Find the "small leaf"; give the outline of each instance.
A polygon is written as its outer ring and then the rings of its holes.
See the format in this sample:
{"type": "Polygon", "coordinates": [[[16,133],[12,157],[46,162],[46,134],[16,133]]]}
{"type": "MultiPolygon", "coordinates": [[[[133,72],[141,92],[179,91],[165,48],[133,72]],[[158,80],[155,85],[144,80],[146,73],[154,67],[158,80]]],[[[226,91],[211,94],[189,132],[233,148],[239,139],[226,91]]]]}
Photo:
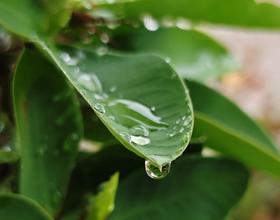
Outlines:
{"type": "Polygon", "coordinates": [[[280,155],[276,145],[271,140],[265,132],[251,119],[234,104],[229,100],[217,92],[197,82],[188,81],[185,83],[189,86],[195,111],[195,118],[196,122],[194,130],[194,136],[197,137],[203,136],[205,140],[205,145],[223,153],[232,156],[241,161],[250,165],[270,172],[279,176],[280,174],[280,155]]]}
{"type": "Polygon", "coordinates": [[[88,207],[88,213],[86,219],[87,220],[105,220],[113,210],[114,208],[115,199],[115,195],[117,190],[119,175],[118,173],[115,173],[109,180],[101,185],[101,189],[99,193],[95,196],[90,199],[90,203],[88,207]]]}
{"type": "Polygon", "coordinates": [[[65,25],[70,18],[73,8],[75,8],[79,1],[73,0],[61,0],[57,1],[51,0],[46,1],[40,0],[1,0],[0,5],[0,25],[10,31],[27,39],[27,40],[36,41],[43,37],[45,38],[49,36],[65,25]]]}
{"type": "Polygon", "coordinates": [[[135,28],[125,33],[118,33],[118,29],[113,39],[113,45],[116,45],[116,48],[127,52],[146,53],[160,56],[172,65],[181,77],[196,79],[202,81],[220,76],[226,73],[237,69],[238,67],[236,62],[226,49],[209,37],[200,32],[193,30],[182,30],[175,28],[161,28],[155,31],[150,31],[143,29],[135,29],[135,28]]]}
{"type": "Polygon", "coordinates": [[[106,7],[113,9],[114,13],[123,18],[138,18],[144,14],[149,14],[159,20],[169,18],[187,18],[194,22],[207,22],[220,24],[237,26],[255,28],[265,28],[280,29],[280,8],[275,5],[267,3],[258,3],[254,0],[231,0],[227,1],[221,0],[199,0],[195,1],[191,0],[142,0],[130,3],[126,3],[115,5],[109,5],[112,7],[106,7]]]}
{"type": "Polygon", "coordinates": [[[0,219],[7,220],[51,220],[51,217],[36,203],[32,200],[24,196],[15,194],[0,194],[0,219]]]}
{"type": "Polygon", "coordinates": [[[111,132],[125,147],[159,167],[174,160],[181,155],[189,143],[192,131],[193,123],[193,115],[191,102],[186,88],[176,73],[169,65],[159,58],[151,56],[129,56],[107,55],[101,56],[88,49],[79,49],[67,47],[54,48],[41,44],[40,47],[52,58],[74,86],[80,93],[92,108],[100,119],[111,132]]]}
{"type": "Polygon", "coordinates": [[[68,193],[66,198],[64,202],[63,215],[71,216],[73,212],[80,214],[84,207],[84,204],[87,196],[96,192],[100,183],[105,181],[116,172],[119,172],[122,179],[137,168],[143,167],[143,163],[142,159],[138,157],[120,145],[113,146],[107,147],[98,152],[93,154],[85,153],[80,153],[77,162],[76,166],[71,177],[68,193]]]}
{"type": "Polygon", "coordinates": [[[248,173],[246,169],[236,162],[226,159],[190,157],[192,158],[184,157],[176,162],[169,176],[160,181],[154,181],[145,176],[144,171],[135,172],[119,184],[117,195],[115,210],[109,218],[109,220],[133,220],[137,219],[154,220],[186,219],[197,220],[223,220],[229,211],[239,200],[243,194],[246,188],[248,179],[248,173]]]}
{"type": "Polygon", "coordinates": [[[17,130],[17,142],[21,157],[20,180],[20,192],[36,201],[40,204],[52,214],[57,212],[65,192],[72,169],[74,166],[77,152],[78,142],[81,136],[82,130],[82,121],[80,113],[78,101],[72,88],[68,85],[63,77],[52,64],[46,61],[44,57],[39,53],[35,51],[26,50],[23,55],[16,71],[14,82],[14,103],[16,116],[17,130]]]}

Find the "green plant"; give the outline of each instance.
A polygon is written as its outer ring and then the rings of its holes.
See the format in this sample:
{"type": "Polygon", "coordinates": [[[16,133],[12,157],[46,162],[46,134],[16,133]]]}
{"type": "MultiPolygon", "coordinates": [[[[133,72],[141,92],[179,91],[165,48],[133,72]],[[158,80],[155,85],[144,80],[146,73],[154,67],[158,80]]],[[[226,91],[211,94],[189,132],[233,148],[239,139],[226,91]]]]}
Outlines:
{"type": "Polygon", "coordinates": [[[280,28],[280,9],[268,3],[257,4],[252,0],[200,0],[194,1],[184,0],[62,0],[58,1],[44,0],[1,0],[0,5],[0,66],[1,70],[0,117],[0,187],[0,219],[10,220],[19,219],[25,220],[56,219],[69,220],[80,219],[91,220],[172,219],[217,220],[226,218],[229,211],[241,198],[246,188],[249,176],[246,166],[261,169],[280,177],[280,155],[278,149],[265,132],[233,103],[219,93],[204,85],[208,79],[220,77],[227,72],[240,68],[228,52],[218,43],[196,29],[195,23],[200,21],[253,28],[280,28]],[[201,151],[206,146],[222,154],[211,158],[202,156],[201,151]],[[145,175],[141,158],[145,159],[145,170],[150,177],[163,180],[152,180],[145,175]],[[187,18],[192,22],[192,28],[187,28],[187,18]]]}

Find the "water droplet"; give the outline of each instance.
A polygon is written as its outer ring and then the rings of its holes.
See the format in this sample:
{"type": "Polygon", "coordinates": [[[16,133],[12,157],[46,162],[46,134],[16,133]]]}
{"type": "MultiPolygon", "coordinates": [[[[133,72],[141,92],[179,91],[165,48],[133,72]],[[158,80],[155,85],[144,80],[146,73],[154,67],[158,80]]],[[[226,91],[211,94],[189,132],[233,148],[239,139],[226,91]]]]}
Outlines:
{"type": "Polygon", "coordinates": [[[145,127],[142,125],[137,125],[131,128],[131,133],[136,136],[141,136],[148,137],[149,135],[149,130],[145,127]]]}
{"type": "Polygon", "coordinates": [[[99,94],[95,94],[94,97],[98,100],[104,100],[108,98],[108,95],[105,93],[97,93],[99,94]]]}
{"type": "Polygon", "coordinates": [[[141,136],[137,136],[131,135],[130,138],[130,142],[134,143],[135,144],[143,146],[148,144],[150,143],[150,139],[147,137],[141,136]]]}
{"type": "Polygon", "coordinates": [[[104,106],[102,104],[98,103],[95,105],[94,104],[94,109],[98,112],[102,114],[104,114],[106,112],[104,106]]]}
{"type": "Polygon", "coordinates": [[[143,17],[143,22],[146,29],[150,31],[154,31],[158,30],[159,26],[158,22],[151,16],[150,15],[146,15],[144,16],[143,17]]]}
{"type": "Polygon", "coordinates": [[[112,93],[116,91],[117,87],[115,86],[111,86],[109,89],[110,93],[111,91],[112,93]]]}
{"type": "Polygon", "coordinates": [[[191,28],[191,24],[187,19],[183,18],[178,18],[176,21],[176,27],[178,27],[178,28],[183,30],[187,30],[191,28]]]}
{"type": "Polygon", "coordinates": [[[171,62],[171,58],[167,57],[165,58],[165,62],[169,64],[171,62]]]}
{"type": "Polygon", "coordinates": [[[192,118],[193,117],[189,116],[187,117],[182,121],[184,121],[183,124],[184,126],[188,126],[191,125],[192,119],[192,118]]]}
{"type": "Polygon", "coordinates": [[[170,17],[164,17],[161,22],[161,25],[164,27],[171,28],[169,27],[174,27],[175,26],[174,22],[175,23],[173,19],[170,17]]]}
{"type": "Polygon", "coordinates": [[[121,132],[120,135],[126,140],[130,142],[130,135],[126,132],[121,132]]]}
{"type": "Polygon", "coordinates": [[[151,162],[147,160],[146,162],[145,160],[145,168],[147,175],[153,179],[161,179],[167,176],[170,171],[171,163],[164,164],[162,167],[158,167],[156,166],[151,162]]]}
{"type": "Polygon", "coordinates": [[[111,115],[107,117],[109,118],[109,119],[113,121],[115,120],[115,117],[112,115],[111,115]]]}
{"type": "Polygon", "coordinates": [[[81,73],[78,78],[78,83],[82,86],[87,90],[89,90],[93,92],[97,92],[101,93],[102,91],[102,85],[101,83],[95,74],[93,74],[81,73]]]}
{"type": "Polygon", "coordinates": [[[97,55],[102,56],[106,55],[109,51],[107,47],[101,46],[102,47],[98,47],[96,50],[97,55]]]}
{"type": "Polygon", "coordinates": [[[109,43],[110,39],[108,34],[104,33],[102,33],[100,37],[101,42],[105,44],[109,43]]]}
{"type": "Polygon", "coordinates": [[[171,131],[173,132],[168,133],[169,138],[170,137],[174,137],[176,133],[177,132],[171,131]]]}
{"type": "Polygon", "coordinates": [[[70,66],[74,66],[78,64],[78,59],[76,58],[71,57],[69,53],[63,52],[60,54],[60,57],[66,64],[70,66]]]}

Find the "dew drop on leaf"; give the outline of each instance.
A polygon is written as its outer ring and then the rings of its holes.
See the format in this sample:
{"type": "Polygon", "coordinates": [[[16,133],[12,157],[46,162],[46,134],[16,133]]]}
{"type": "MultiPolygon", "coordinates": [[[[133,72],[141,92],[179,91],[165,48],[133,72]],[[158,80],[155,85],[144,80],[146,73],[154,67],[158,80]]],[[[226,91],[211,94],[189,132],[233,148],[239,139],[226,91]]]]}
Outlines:
{"type": "Polygon", "coordinates": [[[70,54],[69,54],[65,52],[64,52],[60,54],[60,58],[68,65],[70,66],[74,66],[78,64],[78,59],[76,58],[71,57],[70,54]]]}
{"type": "Polygon", "coordinates": [[[131,135],[130,137],[130,141],[135,144],[143,146],[148,144],[150,143],[150,139],[147,137],[141,136],[137,136],[131,135]]]}
{"type": "Polygon", "coordinates": [[[145,168],[147,175],[153,179],[161,179],[165,177],[169,174],[171,166],[171,163],[167,163],[162,166],[163,167],[158,167],[151,162],[147,160],[145,162],[145,168]]]}
{"type": "Polygon", "coordinates": [[[97,76],[93,74],[81,73],[78,78],[78,81],[81,86],[85,89],[94,92],[102,92],[102,87],[101,83],[97,77],[97,76]]]}
{"type": "Polygon", "coordinates": [[[95,105],[94,104],[94,109],[98,112],[102,114],[104,114],[106,112],[104,106],[102,104],[98,103],[95,105]]]}

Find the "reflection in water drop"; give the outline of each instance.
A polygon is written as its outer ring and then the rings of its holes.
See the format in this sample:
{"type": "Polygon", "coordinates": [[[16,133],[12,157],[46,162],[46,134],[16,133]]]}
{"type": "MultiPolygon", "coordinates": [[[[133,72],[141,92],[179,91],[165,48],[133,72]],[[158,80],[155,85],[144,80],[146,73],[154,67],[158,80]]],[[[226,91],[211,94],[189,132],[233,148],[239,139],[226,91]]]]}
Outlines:
{"type": "Polygon", "coordinates": [[[118,113],[119,123],[127,127],[131,127],[132,126],[141,124],[147,127],[147,128],[156,129],[160,129],[165,128],[169,125],[165,123],[164,123],[161,118],[153,113],[149,107],[142,104],[141,103],[130,100],[124,99],[118,99],[111,101],[108,105],[112,111],[118,113]]]}
{"type": "Polygon", "coordinates": [[[136,136],[142,136],[146,137],[149,136],[149,130],[145,127],[142,125],[137,125],[131,128],[131,133],[136,136]]]}
{"type": "Polygon", "coordinates": [[[95,105],[94,104],[94,109],[98,112],[102,114],[104,114],[106,112],[104,106],[102,104],[98,103],[95,105]]]}
{"type": "Polygon", "coordinates": [[[130,140],[131,142],[136,144],[139,145],[143,146],[148,144],[150,143],[150,139],[148,137],[138,136],[131,135],[130,138],[130,140]]]}
{"type": "Polygon", "coordinates": [[[81,86],[87,90],[89,90],[93,92],[101,92],[102,90],[102,85],[101,83],[95,74],[80,73],[80,74],[78,78],[78,82],[81,86]]]}
{"type": "Polygon", "coordinates": [[[150,15],[146,15],[144,16],[143,17],[143,22],[146,29],[150,31],[154,31],[158,30],[159,26],[158,22],[151,16],[150,15]]]}
{"type": "Polygon", "coordinates": [[[71,57],[70,54],[66,53],[67,52],[62,52],[60,55],[61,59],[68,65],[70,66],[74,66],[78,64],[78,59],[76,58],[71,57]]]}
{"type": "Polygon", "coordinates": [[[171,163],[168,163],[162,166],[163,167],[158,167],[156,166],[151,162],[147,160],[145,162],[145,168],[147,175],[153,179],[161,179],[167,176],[170,171],[171,163]]]}

